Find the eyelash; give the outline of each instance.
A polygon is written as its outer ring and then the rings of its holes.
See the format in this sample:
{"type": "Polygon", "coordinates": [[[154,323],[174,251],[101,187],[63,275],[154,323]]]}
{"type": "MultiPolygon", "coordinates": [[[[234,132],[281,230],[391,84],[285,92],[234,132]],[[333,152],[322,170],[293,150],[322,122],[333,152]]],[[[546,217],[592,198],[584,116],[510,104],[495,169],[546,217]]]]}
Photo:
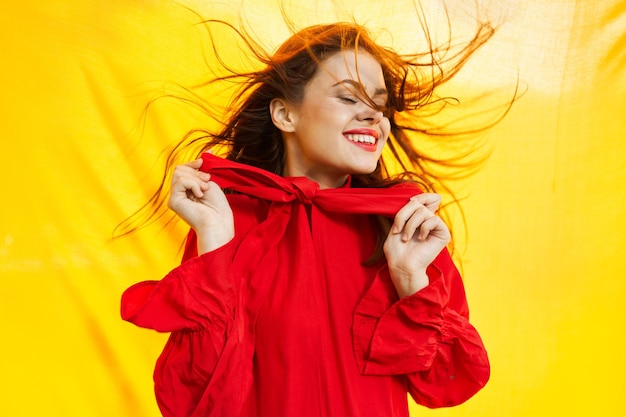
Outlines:
{"type": "Polygon", "coordinates": [[[352,104],[356,104],[357,102],[357,100],[351,97],[339,97],[340,100],[344,102],[352,104]]]}

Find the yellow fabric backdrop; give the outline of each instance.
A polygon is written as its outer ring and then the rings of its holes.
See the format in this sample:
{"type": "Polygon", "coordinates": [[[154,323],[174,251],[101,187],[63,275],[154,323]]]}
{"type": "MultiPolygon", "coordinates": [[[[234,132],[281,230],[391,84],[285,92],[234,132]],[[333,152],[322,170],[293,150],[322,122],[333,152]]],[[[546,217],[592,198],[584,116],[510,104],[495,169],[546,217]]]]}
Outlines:
{"type": "MultiPolygon", "coordinates": [[[[6,5],[0,16],[0,89],[2,212],[0,220],[0,332],[0,416],[158,416],[153,397],[151,373],[166,336],[136,328],[118,319],[119,294],[129,285],[143,279],[158,279],[177,263],[183,225],[160,232],[159,224],[123,240],[109,241],[114,226],[143,202],[159,178],[162,151],[187,129],[203,124],[199,116],[173,103],[158,103],[143,125],[140,115],[147,101],[168,82],[193,83],[206,75],[202,51],[208,44],[193,15],[172,1],[92,0],[26,1],[6,5]]],[[[518,73],[528,91],[504,121],[484,136],[493,153],[485,167],[461,186],[470,234],[463,253],[465,277],[475,325],[480,329],[492,359],[493,372],[490,384],[467,404],[453,409],[431,411],[412,405],[413,415],[492,417],[537,416],[623,416],[626,372],[624,322],[620,308],[626,295],[626,107],[626,2],[622,0],[509,0],[490,3],[489,10],[504,22],[499,32],[460,75],[455,88],[481,89],[508,86],[518,73]]],[[[334,10],[344,10],[377,28],[387,25],[402,45],[402,25],[408,22],[405,2],[335,2],[334,10]]],[[[242,8],[255,31],[279,39],[286,34],[274,1],[247,1],[242,8]]],[[[314,1],[288,8],[300,25],[336,19],[327,2],[314,1]]],[[[207,16],[229,18],[239,13],[239,2],[200,2],[186,2],[207,16]]]]}

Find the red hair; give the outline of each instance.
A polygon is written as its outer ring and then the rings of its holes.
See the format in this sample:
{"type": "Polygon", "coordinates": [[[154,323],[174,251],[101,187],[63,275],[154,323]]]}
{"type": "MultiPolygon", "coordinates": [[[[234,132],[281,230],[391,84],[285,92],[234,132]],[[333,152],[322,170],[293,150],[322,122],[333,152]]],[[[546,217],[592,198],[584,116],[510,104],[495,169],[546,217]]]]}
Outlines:
{"type": "MultiPolygon", "coordinates": [[[[223,82],[236,83],[240,86],[227,107],[224,115],[216,115],[202,98],[195,103],[215,120],[225,120],[217,131],[198,129],[188,132],[168,156],[165,173],[159,187],[150,200],[135,214],[118,226],[117,235],[126,234],[165,215],[166,183],[174,166],[211,149],[216,149],[228,159],[258,167],[280,175],[283,169],[285,154],[281,131],[273,125],[269,110],[270,101],[278,97],[297,104],[303,97],[305,86],[323,67],[325,59],[336,53],[363,50],[372,55],[381,65],[389,98],[384,110],[391,122],[391,133],[387,143],[388,151],[380,160],[375,171],[366,175],[352,175],[353,187],[384,187],[403,181],[416,182],[424,191],[449,190],[443,183],[438,167],[464,168],[472,165],[463,160],[464,155],[443,159],[431,156],[419,148],[418,135],[447,135],[440,131],[432,131],[426,123],[422,123],[425,115],[441,110],[442,99],[435,96],[435,90],[454,76],[474,52],[492,36],[494,29],[490,24],[478,22],[474,36],[459,48],[451,52],[450,42],[444,47],[437,47],[431,43],[423,51],[408,55],[401,55],[376,43],[365,28],[355,23],[340,23],[312,26],[296,32],[272,54],[267,53],[245,32],[223,21],[210,20],[202,22],[210,29],[213,25],[224,25],[242,40],[251,54],[263,66],[259,71],[239,72],[228,67],[220,57],[217,48],[212,47],[218,61],[228,73],[208,81],[204,85],[212,85],[223,82]]],[[[362,90],[361,96],[368,97],[362,90]]],[[[428,30],[424,28],[429,41],[428,30]]]]}

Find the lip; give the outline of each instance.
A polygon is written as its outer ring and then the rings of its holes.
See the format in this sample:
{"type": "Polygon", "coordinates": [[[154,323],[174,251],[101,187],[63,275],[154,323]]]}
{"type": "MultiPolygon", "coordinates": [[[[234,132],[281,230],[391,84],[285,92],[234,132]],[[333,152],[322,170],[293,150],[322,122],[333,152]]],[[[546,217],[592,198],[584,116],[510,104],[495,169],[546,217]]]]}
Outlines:
{"type": "Polygon", "coordinates": [[[355,134],[368,135],[374,137],[374,138],[377,142],[379,138],[379,134],[377,130],[369,128],[355,128],[357,129],[353,129],[343,132],[345,136],[345,134],[355,134]]]}
{"type": "Polygon", "coordinates": [[[369,128],[358,128],[354,129],[351,129],[343,132],[344,137],[347,135],[366,135],[370,136],[374,138],[374,143],[372,144],[352,141],[346,138],[350,143],[368,152],[372,153],[378,151],[378,144],[379,134],[377,130],[369,128]]]}

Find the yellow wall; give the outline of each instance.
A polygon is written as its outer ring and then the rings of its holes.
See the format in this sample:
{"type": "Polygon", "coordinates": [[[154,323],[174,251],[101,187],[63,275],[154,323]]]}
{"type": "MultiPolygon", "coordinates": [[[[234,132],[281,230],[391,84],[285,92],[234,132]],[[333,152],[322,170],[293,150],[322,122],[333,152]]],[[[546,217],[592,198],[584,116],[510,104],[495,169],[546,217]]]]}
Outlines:
{"type": "MultiPolygon", "coordinates": [[[[0,222],[0,331],[0,416],[158,416],[152,393],[151,372],[166,336],[138,329],[118,319],[119,295],[129,285],[142,279],[158,279],[177,262],[183,225],[162,231],[158,225],[123,240],[108,241],[114,226],[145,200],[159,176],[162,151],[190,127],[202,126],[201,118],[171,103],[159,103],[143,125],[139,116],[147,100],[167,82],[193,83],[206,75],[201,51],[207,42],[193,15],[171,1],[73,0],[50,2],[29,0],[6,5],[0,16],[0,92],[2,207],[0,222]]],[[[452,409],[431,411],[413,406],[413,415],[514,417],[519,416],[623,416],[626,367],[623,319],[618,308],[626,295],[626,104],[626,1],[615,0],[589,1],[492,0],[491,13],[505,23],[492,41],[460,75],[455,88],[509,87],[518,74],[527,92],[504,121],[484,136],[493,153],[485,167],[461,186],[470,235],[463,254],[465,276],[474,322],[484,337],[492,359],[493,375],[488,387],[463,406],[452,409]]],[[[389,26],[399,47],[408,41],[399,28],[410,24],[405,2],[353,2],[346,2],[345,10],[375,28],[389,26]]],[[[260,35],[276,25],[269,43],[286,35],[272,1],[245,2],[247,19],[260,35]]],[[[319,1],[288,9],[300,25],[339,18],[319,1]]],[[[239,11],[238,2],[198,2],[186,2],[208,16],[229,18],[239,11]]]]}

